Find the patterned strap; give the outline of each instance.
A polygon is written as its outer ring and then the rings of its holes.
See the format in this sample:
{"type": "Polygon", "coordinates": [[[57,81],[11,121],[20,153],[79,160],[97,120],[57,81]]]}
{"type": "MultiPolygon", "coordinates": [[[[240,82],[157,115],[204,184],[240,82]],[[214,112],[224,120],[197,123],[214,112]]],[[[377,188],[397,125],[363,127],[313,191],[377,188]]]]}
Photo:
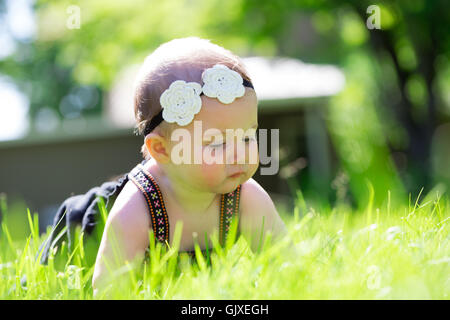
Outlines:
{"type": "Polygon", "coordinates": [[[220,242],[223,247],[225,245],[229,230],[232,222],[235,217],[238,217],[239,213],[239,204],[241,185],[239,185],[234,191],[226,194],[222,194],[221,200],[220,217],[220,242]]]}
{"type": "MultiPolygon", "coordinates": [[[[144,195],[148,206],[151,217],[153,231],[156,239],[163,243],[169,242],[169,226],[168,217],[161,192],[158,185],[152,176],[144,170],[144,169],[140,163],[128,175],[129,179],[134,182],[144,195]]],[[[241,186],[240,184],[234,191],[226,194],[222,194],[221,198],[220,215],[220,228],[219,232],[220,242],[222,246],[225,244],[227,237],[233,218],[237,217],[239,213],[239,202],[241,186]]]]}
{"type": "Polygon", "coordinates": [[[145,172],[145,171],[140,163],[130,172],[129,177],[143,193],[145,197],[151,217],[153,231],[156,239],[162,243],[169,242],[169,223],[167,214],[161,192],[156,182],[152,176],[145,172]]]}

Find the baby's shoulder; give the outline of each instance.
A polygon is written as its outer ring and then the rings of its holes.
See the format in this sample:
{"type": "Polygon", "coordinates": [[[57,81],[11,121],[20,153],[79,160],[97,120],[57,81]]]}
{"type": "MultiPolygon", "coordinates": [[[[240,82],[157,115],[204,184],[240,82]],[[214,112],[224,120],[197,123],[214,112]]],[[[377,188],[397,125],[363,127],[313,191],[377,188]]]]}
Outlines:
{"type": "Polygon", "coordinates": [[[277,238],[288,233],[285,225],[278,213],[272,200],[268,193],[255,180],[250,179],[241,186],[241,203],[242,209],[240,213],[240,229],[242,233],[250,242],[253,250],[258,250],[261,243],[262,235],[266,235],[267,232],[271,232],[274,237],[277,238]]]}
{"type": "Polygon", "coordinates": [[[150,219],[147,212],[148,210],[145,198],[141,191],[138,188],[132,181],[127,181],[123,188],[117,197],[108,216],[120,223],[126,225],[134,226],[138,225],[143,226],[150,226],[150,219]]]}
{"type": "Polygon", "coordinates": [[[275,206],[271,198],[264,188],[256,181],[252,178],[251,178],[241,185],[241,189],[240,212],[241,216],[248,217],[250,216],[261,215],[269,211],[276,211],[275,206]]]}

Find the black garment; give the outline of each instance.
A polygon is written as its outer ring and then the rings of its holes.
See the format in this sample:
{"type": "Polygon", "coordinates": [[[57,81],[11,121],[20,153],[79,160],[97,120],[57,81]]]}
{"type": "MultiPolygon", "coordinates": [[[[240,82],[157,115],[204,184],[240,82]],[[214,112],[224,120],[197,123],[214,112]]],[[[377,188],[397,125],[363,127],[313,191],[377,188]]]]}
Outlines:
{"type": "MultiPolygon", "coordinates": [[[[99,203],[99,196],[103,198],[105,202],[105,206],[109,212],[118,195],[128,181],[128,174],[125,174],[117,180],[103,183],[102,185],[91,188],[87,193],[80,195],[75,195],[66,199],[60,206],[55,215],[52,226],[52,231],[49,236],[40,247],[38,254],[42,251],[40,262],[46,265],[51,250],[57,246],[60,246],[64,240],[67,242],[69,250],[73,250],[74,236],[74,231],[77,226],[81,226],[81,232],[90,235],[101,218],[98,205],[99,203]],[[66,230],[62,230],[67,226],[66,230]]],[[[146,161],[145,159],[142,163],[143,165],[146,161]]]]}

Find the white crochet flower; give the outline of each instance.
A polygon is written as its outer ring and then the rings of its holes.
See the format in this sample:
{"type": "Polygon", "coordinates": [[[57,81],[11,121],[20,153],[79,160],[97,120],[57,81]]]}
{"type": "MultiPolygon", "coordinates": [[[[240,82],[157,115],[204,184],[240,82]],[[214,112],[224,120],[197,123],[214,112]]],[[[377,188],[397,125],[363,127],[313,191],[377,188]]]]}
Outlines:
{"type": "Polygon", "coordinates": [[[162,117],[166,121],[170,123],[176,122],[179,126],[184,126],[190,123],[196,114],[200,111],[202,103],[200,96],[202,90],[201,85],[195,82],[191,82],[187,83],[182,80],[177,80],[172,82],[169,88],[164,91],[160,98],[160,103],[163,109],[162,117]]]}
{"type": "Polygon", "coordinates": [[[243,80],[240,74],[230,69],[226,65],[216,64],[214,67],[206,69],[202,74],[202,79],[204,83],[202,90],[205,95],[212,98],[218,98],[219,101],[225,104],[230,104],[238,97],[242,97],[245,93],[245,88],[243,85],[243,80]]]}

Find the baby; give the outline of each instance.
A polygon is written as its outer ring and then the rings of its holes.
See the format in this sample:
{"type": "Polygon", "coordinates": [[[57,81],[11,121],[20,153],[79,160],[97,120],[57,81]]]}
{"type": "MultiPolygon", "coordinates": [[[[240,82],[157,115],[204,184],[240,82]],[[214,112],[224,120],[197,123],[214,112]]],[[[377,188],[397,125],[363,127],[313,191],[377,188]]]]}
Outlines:
{"type": "Polygon", "coordinates": [[[286,234],[286,228],[268,194],[252,177],[258,168],[259,160],[257,150],[256,130],[258,125],[257,110],[258,101],[249,76],[240,58],[229,51],[204,39],[191,37],[169,41],[162,45],[146,58],[136,81],[134,99],[134,107],[138,132],[145,137],[142,152],[147,161],[137,166],[128,174],[129,178],[114,203],[109,213],[97,256],[93,278],[93,289],[98,289],[106,280],[109,267],[120,268],[127,261],[142,260],[149,245],[149,233],[152,229],[157,241],[172,244],[175,227],[178,222],[182,223],[180,251],[193,251],[196,243],[203,249],[212,247],[210,240],[213,234],[219,235],[222,244],[226,237],[233,217],[238,216],[238,232],[244,236],[254,251],[269,232],[276,238],[286,234]]]}

